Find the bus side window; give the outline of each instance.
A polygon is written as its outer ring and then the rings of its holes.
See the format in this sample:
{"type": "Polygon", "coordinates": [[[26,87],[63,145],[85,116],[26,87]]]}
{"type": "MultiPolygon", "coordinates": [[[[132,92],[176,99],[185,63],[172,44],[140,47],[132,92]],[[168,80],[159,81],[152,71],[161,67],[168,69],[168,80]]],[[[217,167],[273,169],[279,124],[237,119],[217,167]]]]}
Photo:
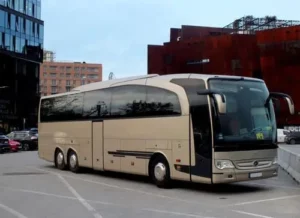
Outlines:
{"type": "Polygon", "coordinates": [[[110,115],[110,111],[111,93],[110,89],[101,89],[103,90],[98,90],[86,92],[84,95],[84,100],[83,117],[88,119],[93,118],[95,119],[100,118],[107,117],[110,115]]]}
{"type": "Polygon", "coordinates": [[[111,116],[116,117],[133,117],[144,116],[145,114],[146,91],[146,87],[142,85],[125,85],[123,86],[113,87],[112,90],[111,115],[111,116]]]}

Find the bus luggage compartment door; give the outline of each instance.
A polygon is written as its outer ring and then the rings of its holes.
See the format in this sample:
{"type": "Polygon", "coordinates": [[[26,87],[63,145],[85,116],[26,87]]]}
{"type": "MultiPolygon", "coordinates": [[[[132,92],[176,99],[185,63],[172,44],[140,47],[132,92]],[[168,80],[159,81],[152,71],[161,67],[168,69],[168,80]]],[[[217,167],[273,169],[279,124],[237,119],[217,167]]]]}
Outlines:
{"type": "Polygon", "coordinates": [[[103,122],[94,122],[92,123],[93,127],[92,136],[93,141],[92,146],[93,144],[93,169],[98,170],[103,170],[103,122]]]}

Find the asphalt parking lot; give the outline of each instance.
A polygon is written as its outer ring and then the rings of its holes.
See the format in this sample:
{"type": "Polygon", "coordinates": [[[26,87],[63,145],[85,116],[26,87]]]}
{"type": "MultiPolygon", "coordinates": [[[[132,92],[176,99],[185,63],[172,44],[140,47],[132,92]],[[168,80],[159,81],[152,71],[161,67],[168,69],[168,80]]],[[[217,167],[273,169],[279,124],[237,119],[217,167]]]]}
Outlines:
{"type": "Polygon", "coordinates": [[[54,168],[52,164],[39,159],[36,151],[31,152],[22,152],[0,155],[0,218],[69,218],[105,218],[120,217],[124,218],[143,217],[166,217],[233,218],[247,217],[278,218],[300,218],[300,186],[281,169],[277,178],[214,187],[205,185],[176,182],[172,189],[160,189],[150,183],[147,178],[114,173],[104,173],[88,170],[81,174],[74,174],[68,171],[60,171],[54,168]]]}

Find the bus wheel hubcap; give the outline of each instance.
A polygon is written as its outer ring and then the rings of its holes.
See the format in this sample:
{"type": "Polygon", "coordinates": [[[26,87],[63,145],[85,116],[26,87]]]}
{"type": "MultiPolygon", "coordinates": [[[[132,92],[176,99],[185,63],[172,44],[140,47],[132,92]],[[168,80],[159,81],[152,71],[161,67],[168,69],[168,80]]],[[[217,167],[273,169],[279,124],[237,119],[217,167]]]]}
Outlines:
{"type": "Polygon", "coordinates": [[[166,174],[166,168],[164,164],[160,163],[159,163],[155,166],[154,170],[154,174],[156,179],[160,181],[163,181],[166,174]]]}
{"type": "Polygon", "coordinates": [[[70,166],[73,168],[75,168],[77,163],[77,159],[75,154],[72,154],[70,157],[70,166]]]}
{"type": "Polygon", "coordinates": [[[60,166],[63,162],[63,155],[60,151],[57,156],[57,162],[60,166]]]}

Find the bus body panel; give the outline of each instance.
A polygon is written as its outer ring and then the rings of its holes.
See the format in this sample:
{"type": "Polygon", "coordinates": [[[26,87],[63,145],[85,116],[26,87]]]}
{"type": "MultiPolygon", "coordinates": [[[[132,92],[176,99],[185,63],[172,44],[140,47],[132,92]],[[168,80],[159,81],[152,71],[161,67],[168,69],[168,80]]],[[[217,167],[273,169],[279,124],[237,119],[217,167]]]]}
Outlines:
{"type": "Polygon", "coordinates": [[[132,119],[104,120],[104,170],[114,170],[118,171],[144,175],[148,175],[148,167],[149,161],[153,154],[158,153],[163,153],[168,161],[170,166],[171,175],[179,179],[189,180],[189,174],[183,173],[176,170],[174,164],[177,160],[181,160],[176,164],[183,165],[189,165],[189,116],[175,116],[171,117],[165,117],[132,119]]]}
{"type": "Polygon", "coordinates": [[[61,148],[65,156],[65,163],[67,159],[67,153],[69,149],[73,149],[77,153],[80,166],[87,167],[92,167],[92,122],[90,121],[83,122],[78,121],[76,122],[58,122],[44,123],[40,123],[39,128],[39,153],[40,157],[46,160],[50,161],[54,161],[54,153],[56,148],[61,148]]]}
{"type": "Polygon", "coordinates": [[[100,122],[94,122],[92,123],[93,127],[92,139],[93,139],[92,143],[93,147],[92,154],[93,158],[92,159],[93,165],[93,169],[103,171],[104,169],[103,149],[104,146],[103,141],[103,133],[104,129],[103,127],[103,123],[102,121],[100,122]]]}
{"type": "Polygon", "coordinates": [[[227,169],[219,170],[213,163],[213,183],[222,183],[243,181],[268,178],[272,177],[277,176],[278,165],[273,163],[277,157],[277,149],[269,149],[265,150],[256,150],[224,152],[214,152],[214,156],[216,160],[228,160],[232,161],[232,162],[235,167],[234,169],[227,169]],[[251,178],[250,175],[251,173],[255,173],[259,176],[251,178]]]}

